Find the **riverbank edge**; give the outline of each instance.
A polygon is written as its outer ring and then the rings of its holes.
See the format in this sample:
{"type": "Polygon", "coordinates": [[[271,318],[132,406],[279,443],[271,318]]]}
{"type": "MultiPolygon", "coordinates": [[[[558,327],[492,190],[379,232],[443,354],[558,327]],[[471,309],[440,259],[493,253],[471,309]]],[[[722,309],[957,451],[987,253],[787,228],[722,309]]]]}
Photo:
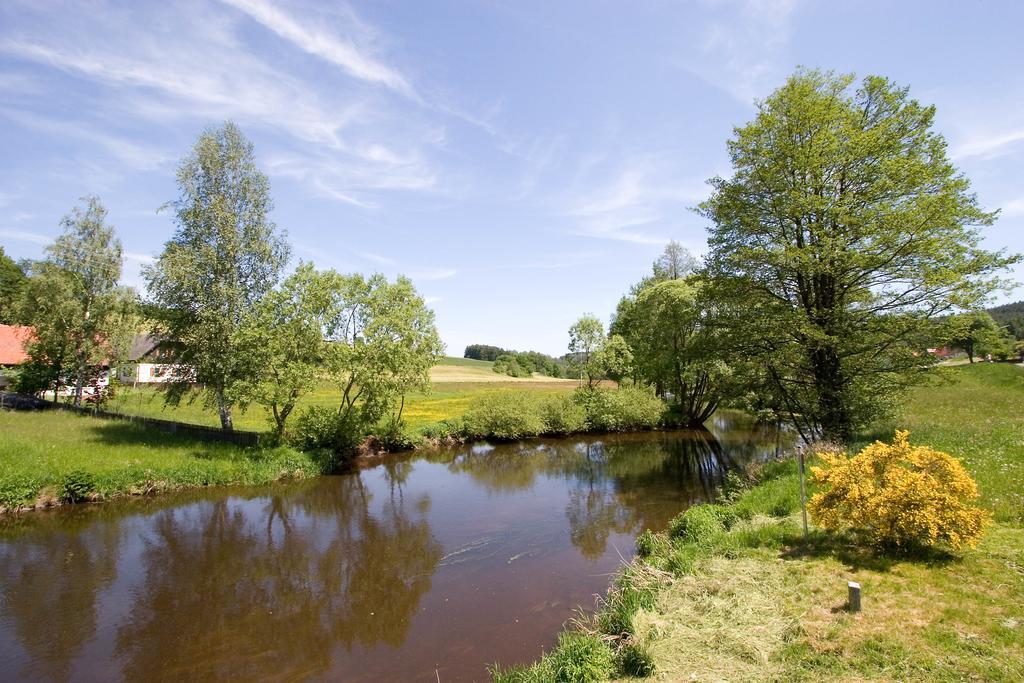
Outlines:
{"type": "MultiPolygon", "coordinates": [[[[235,462],[253,464],[257,471],[242,468],[233,476],[210,472],[198,474],[192,471],[180,473],[168,468],[155,473],[152,469],[128,467],[121,470],[91,471],[87,468],[71,471],[59,478],[44,476],[30,478],[0,474],[0,497],[10,499],[12,489],[24,492],[20,504],[0,504],[0,516],[22,514],[77,504],[96,504],[133,497],[151,497],[184,491],[224,486],[256,486],[346,472],[375,466],[389,455],[416,450],[435,450],[476,443],[500,443],[538,439],[565,439],[584,436],[597,437],[612,435],[678,431],[675,427],[652,427],[637,429],[560,431],[507,439],[490,436],[464,436],[448,434],[436,439],[420,433],[419,438],[397,440],[370,434],[355,447],[341,454],[325,449],[304,451],[288,446],[226,444],[218,439],[207,444],[210,449],[231,449],[247,454],[235,462]],[[88,490],[88,482],[100,475],[107,478],[128,477],[117,486],[104,491],[88,490]],[[81,489],[72,498],[66,489],[77,486],[81,489]],[[274,468],[272,462],[278,462],[281,466],[274,468]]],[[[42,412],[66,415],[72,419],[122,422],[132,428],[170,438],[181,436],[203,440],[204,432],[194,432],[184,429],[177,433],[163,429],[147,420],[136,420],[95,414],[89,410],[55,410],[50,409],[20,410],[4,408],[5,412],[27,414],[42,412]]],[[[182,427],[192,427],[187,423],[180,423],[182,427]]]]}
{"type": "Polygon", "coordinates": [[[498,662],[489,669],[494,683],[538,683],[556,681],[603,681],[612,678],[645,678],[656,673],[656,663],[636,629],[635,620],[640,611],[654,609],[660,593],[675,581],[691,572],[698,560],[716,552],[712,536],[722,534],[744,544],[759,541],[762,537],[789,536],[799,531],[794,515],[799,510],[799,483],[795,459],[789,457],[766,463],[744,473],[730,477],[718,502],[692,506],[675,517],[664,532],[643,531],[636,541],[636,556],[620,570],[603,596],[596,597],[594,611],[587,612],[581,608],[558,636],[558,645],[532,664],[503,667],[498,662]]]}
{"type": "Polygon", "coordinates": [[[751,680],[778,676],[804,680],[851,676],[873,678],[904,660],[911,662],[898,678],[919,676],[932,680],[960,680],[966,675],[992,680],[1015,680],[1024,673],[1020,628],[1024,611],[1004,595],[988,595],[1001,589],[1010,596],[1024,588],[1024,534],[1018,524],[993,522],[979,548],[953,553],[938,549],[891,555],[876,552],[842,536],[811,529],[805,538],[800,522],[799,474],[794,457],[768,463],[745,479],[728,480],[717,502],[694,505],[673,518],[664,532],[644,531],[636,540],[637,555],[618,572],[604,596],[598,596],[592,613],[580,609],[559,634],[556,647],[531,664],[502,667],[498,662],[489,669],[495,683],[528,683],[641,679],[662,674],[671,678],[709,675],[717,680],[751,680]],[[935,594],[949,583],[960,585],[960,571],[974,575],[975,594],[949,598],[961,611],[984,614],[976,620],[991,622],[996,635],[984,634],[997,643],[1009,643],[1003,651],[989,651],[961,616],[938,623],[929,651],[904,642],[906,621],[919,612],[906,603],[935,602],[935,594]],[[821,626],[822,633],[807,634],[801,620],[807,612],[828,614],[816,618],[853,631],[865,623],[871,630],[868,637],[853,646],[821,626]],[[878,606],[870,616],[852,615],[844,603],[846,580],[865,580],[878,606]],[[722,643],[710,625],[691,623],[702,609],[719,628],[728,628],[733,614],[719,603],[732,600],[731,608],[751,623],[733,624],[734,638],[722,643]],[[737,641],[766,634],[772,645],[737,641]],[[966,631],[963,643],[939,640],[966,631]],[[672,642],[679,630],[694,638],[672,642]],[[885,580],[899,585],[882,589],[885,580]],[[715,661],[724,669],[708,669],[715,661]]]}

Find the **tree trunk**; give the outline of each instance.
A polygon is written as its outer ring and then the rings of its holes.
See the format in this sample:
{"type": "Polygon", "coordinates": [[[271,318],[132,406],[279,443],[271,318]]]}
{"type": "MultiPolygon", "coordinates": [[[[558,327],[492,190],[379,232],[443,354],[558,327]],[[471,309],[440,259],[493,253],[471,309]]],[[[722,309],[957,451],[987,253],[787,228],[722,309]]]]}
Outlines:
{"type": "Polygon", "coordinates": [[[843,444],[848,442],[852,434],[852,422],[848,407],[843,399],[844,381],[842,374],[840,360],[834,348],[827,347],[817,349],[811,352],[815,383],[818,395],[819,420],[822,435],[825,439],[843,444]]]}
{"type": "Polygon", "coordinates": [[[233,431],[233,425],[231,405],[227,404],[224,398],[222,390],[218,390],[216,398],[218,407],[218,411],[223,431],[233,431]]]}
{"type": "Polygon", "coordinates": [[[77,369],[76,384],[75,388],[74,403],[75,407],[80,407],[84,382],[85,368],[84,359],[79,358],[77,369]]]}

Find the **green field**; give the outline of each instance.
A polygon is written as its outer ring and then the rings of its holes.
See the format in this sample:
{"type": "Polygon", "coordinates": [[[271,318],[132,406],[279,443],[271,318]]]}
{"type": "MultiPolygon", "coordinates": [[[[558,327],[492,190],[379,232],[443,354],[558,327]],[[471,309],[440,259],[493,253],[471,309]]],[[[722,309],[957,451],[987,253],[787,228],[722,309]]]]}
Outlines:
{"type": "MultiPolygon", "coordinates": [[[[449,357],[431,369],[432,389],[426,393],[414,393],[407,396],[403,415],[407,431],[414,434],[427,425],[462,415],[474,397],[486,392],[508,387],[523,388],[539,391],[569,391],[579,386],[577,381],[538,376],[531,378],[514,378],[494,373],[491,362],[449,357]]],[[[202,396],[197,392],[174,407],[166,406],[158,385],[140,385],[136,387],[118,386],[112,399],[104,409],[124,414],[153,417],[206,426],[219,426],[219,419],[215,410],[203,404],[202,396]]],[[[237,410],[234,419],[236,429],[254,431],[266,431],[271,423],[267,411],[259,406],[252,406],[245,410],[237,410]]],[[[340,404],[340,392],[333,386],[324,384],[302,398],[296,412],[308,406],[334,407],[340,404]]]]}
{"type": "Polygon", "coordinates": [[[454,357],[445,357],[437,364],[440,366],[445,366],[466,367],[492,370],[493,366],[493,362],[474,359],[454,357]]]}
{"type": "Polygon", "coordinates": [[[0,410],[0,508],[12,508],[26,505],[54,503],[60,499],[63,486],[74,473],[86,473],[95,498],[106,499],[121,495],[142,494],[211,485],[258,484],[289,478],[301,478],[320,474],[320,467],[308,456],[289,448],[262,449],[246,448],[224,443],[213,443],[185,435],[167,434],[148,427],[123,421],[103,420],[62,411],[20,412],[0,410]]]}

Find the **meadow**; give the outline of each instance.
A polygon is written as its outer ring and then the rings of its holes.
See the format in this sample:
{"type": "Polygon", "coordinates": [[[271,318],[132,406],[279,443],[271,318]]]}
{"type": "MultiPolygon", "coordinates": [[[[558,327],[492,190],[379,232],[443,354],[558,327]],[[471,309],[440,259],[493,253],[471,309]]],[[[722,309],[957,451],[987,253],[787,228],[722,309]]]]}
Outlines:
{"type": "Polygon", "coordinates": [[[571,671],[595,680],[653,674],[656,680],[860,680],[1024,680],[1024,508],[1020,495],[1024,462],[1024,368],[1007,364],[977,364],[945,369],[935,382],[909,393],[896,419],[862,436],[861,445],[877,437],[891,442],[894,426],[911,429],[911,442],[932,445],[961,458],[981,487],[980,503],[996,520],[977,548],[954,553],[941,550],[894,553],[867,548],[849,537],[814,530],[804,539],[799,520],[799,478],[792,460],[765,466],[753,488],[729,490],[718,505],[704,506],[719,521],[702,527],[689,520],[703,516],[695,507],[678,518],[682,536],[644,533],[637,542],[642,557],[624,569],[592,616],[583,618],[561,637],[561,645],[532,666],[495,670],[495,680],[506,682],[560,680],[558,671],[571,671]],[[847,581],[859,582],[863,593],[863,612],[851,614],[846,606],[847,581]]]}
{"type": "MultiPolygon", "coordinates": [[[[573,390],[578,386],[578,381],[537,376],[530,378],[515,378],[493,372],[491,362],[460,358],[446,358],[430,370],[432,389],[426,393],[415,392],[407,396],[403,412],[406,430],[411,434],[417,434],[424,427],[442,420],[462,415],[475,397],[487,392],[512,387],[544,392],[573,390]]],[[[118,386],[114,397],[104,409],[125,414],[168,419],[193,424],[219,427],[219,419],[214,409],[204,405],[198,392],[175,406],[166,406],[162,394],[156,385],[118,386]]],[[[259,406],[251,406],[235,415],[235,429],[254,431],[265,431],[271,426],[267,412],[259,406]]],[[[309,406],[331,407],[340,403],[340,392],[336,387],[324,384],[302,398],[295,413],[309,406]]]]}

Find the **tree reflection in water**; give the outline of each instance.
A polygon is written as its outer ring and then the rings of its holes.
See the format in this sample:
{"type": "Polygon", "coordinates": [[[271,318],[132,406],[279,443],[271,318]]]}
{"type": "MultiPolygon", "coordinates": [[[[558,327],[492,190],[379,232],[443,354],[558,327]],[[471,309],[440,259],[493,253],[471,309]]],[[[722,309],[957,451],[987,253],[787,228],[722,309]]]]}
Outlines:
{"type": "Polygon", "coordinates": [[[772,453],[775,436],[727,416],[716,416],[710,432],[669,432],[473,446],[383,458],[377,467],[359,473],[255,489],[215,490],[93,507],[25,518],[23,527],[4,528],[0,550],[0,678],[69,679],[269,679],[330,678],[435,680],[432,667],[443,661],[449,678],[481,678],[487,661],[536,653],[578,602],[601,588],[619,561],[609,541],[628,544],[644,528],[660,529],[685,506],[712,497],[728,468],[772,453]],[[449,562],[435,532],[448,543],[449,562]],[[435,510],[427,490],[439,500],[435,510]]]}
{"type": "Polygon", "coordinates": [[[121,528],[114,524],[98,524],[83,530],[41,536],[28,534],[18,543],[0,546],[0,575],[3,579],[0,589],[0,615],[12,622],[19,641],[30,657],[30,664],[19,674],[25,678],[59,681],[71,680],[73,660],[81,653],[83,645],[95,634],[97,615],[97,594],[115,579],[121,528]]]}
{"type": "Polygon", "coordinates": [[[160,512],[143,552],[145,580],[129,619],[118,628],[117,650],[126,679],[148,679],[157,671],[163,678],[301,678],[329,671],[335,647],[372,646],[378,643],[401,644],[443,551],[422,514],[424,502],[415,500],[411,516],[399,494],[383,502],[379,515],[371,515],[371,501],[360,476],[338,477],[336,487],[311,486],[288,495],[273,495],[260,516],[229,499],[160,512]]]}

